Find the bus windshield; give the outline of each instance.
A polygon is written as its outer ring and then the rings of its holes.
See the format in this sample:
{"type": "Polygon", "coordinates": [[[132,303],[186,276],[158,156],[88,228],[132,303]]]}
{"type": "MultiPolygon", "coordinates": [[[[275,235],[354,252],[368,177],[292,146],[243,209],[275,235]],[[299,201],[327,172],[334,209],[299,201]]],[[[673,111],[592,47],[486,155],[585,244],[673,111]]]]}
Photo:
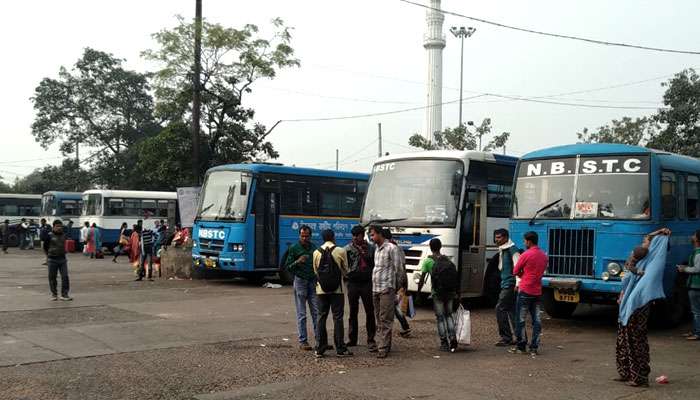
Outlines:
{"type": "Polygon", "coordinates": [[[374,221],[389,221],[383,224],[407,227],[439,226],[454,227],[457,219],[457,208],[464,179],[464,167],[462,162],[451,160],[418,160],[393,161],[375,165],[366,198],[361,219],[364,224],[374,221]]]}
{"type": "Polygon", "coordinates": [[[248,203],[248,198],[249,190],[252,179],[250,175],[237,171],[214,171],[208,175],[201,192],[201,197],[200,204],[196,219],[215,220],[245,221],[248,203]]]}
{"type": "Polygon", "coordinates": [[[568,218],[581,219],[646,219],[650,218],[648,157],[633,157],[609,156],[607,157],[583,157],[578,161],[572,158],[568,159],[525,161],[521,163],[518,173],[513,210],[513,217],[518,218],[532,218],[538,210],[545,205],[561,200],[550,208],[541,211],[537,218],[542,219],[568,218]]]}

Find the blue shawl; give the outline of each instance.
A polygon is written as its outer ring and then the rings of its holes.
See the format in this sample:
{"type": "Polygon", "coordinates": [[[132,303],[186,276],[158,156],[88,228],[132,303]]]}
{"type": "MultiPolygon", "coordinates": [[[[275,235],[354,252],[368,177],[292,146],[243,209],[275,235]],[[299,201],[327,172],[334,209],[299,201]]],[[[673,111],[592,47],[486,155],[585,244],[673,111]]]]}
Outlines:
{"type": "Polygon", "coordinates": [[[657,299],[665,298],[663,281],[669,240],[668,236],[660,235],[653,238],[650,246],[648,255],[637,264],[637,268],[645,273],[641,276],[628,272],[623,279],[623,288],[624,294],[619,309],[619,320],[623,326],[626,326],[630,318],[635,311],[644,306],[657,299]]]}

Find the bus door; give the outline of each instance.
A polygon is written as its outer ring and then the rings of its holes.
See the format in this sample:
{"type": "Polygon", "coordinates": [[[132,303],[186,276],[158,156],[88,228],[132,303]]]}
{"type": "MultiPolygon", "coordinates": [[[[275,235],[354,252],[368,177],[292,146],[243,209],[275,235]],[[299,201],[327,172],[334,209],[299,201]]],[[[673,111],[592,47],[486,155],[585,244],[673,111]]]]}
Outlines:
{"type": "Polygon", "coordinates": [[[485,268],[486,250],[486,211],[487,192],[486,187],[469,186],[466,191],[460,239],[460,286],[462,294],[470,297],[480,296],[483,290],[483,285],[485,268]]]}
{"type": "Polygon", "coordinates": [[[279,259],[278,251],[279,247],[279,193],[276,191],[267,190],[263,187],[259,187],[255,196],[255,202],[254,206],[256,211],[255,224],[255,269],[268,268],[274,268],[277,266],[279,259]]]}

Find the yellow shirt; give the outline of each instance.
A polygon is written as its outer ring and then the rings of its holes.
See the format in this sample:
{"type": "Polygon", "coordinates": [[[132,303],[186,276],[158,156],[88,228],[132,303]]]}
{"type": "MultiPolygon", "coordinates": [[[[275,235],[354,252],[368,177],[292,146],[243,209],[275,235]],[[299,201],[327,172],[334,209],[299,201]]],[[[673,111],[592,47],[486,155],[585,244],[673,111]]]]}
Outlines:
{"type": "MultiPolygon", "coordinates": [[[[345,249],[330,242],[326,242],[319,248],[323,249],[327,249],[331,247],[336,246],[332,253],[332,256],[339,268],[343,277],[347,276],[348,264],[347,254],[345,249]]],[[[315,273],[316,273],[321,261],[322,253],[318,249],[313,254],[313,268],[315,273]]],[[[317,281],[316,288],[316,294],[330,294],[323,291],[319,283],[317,281]]],[[[343,285],[341,281],[341,284],[333,294],[343,294],[343,285]]]]}

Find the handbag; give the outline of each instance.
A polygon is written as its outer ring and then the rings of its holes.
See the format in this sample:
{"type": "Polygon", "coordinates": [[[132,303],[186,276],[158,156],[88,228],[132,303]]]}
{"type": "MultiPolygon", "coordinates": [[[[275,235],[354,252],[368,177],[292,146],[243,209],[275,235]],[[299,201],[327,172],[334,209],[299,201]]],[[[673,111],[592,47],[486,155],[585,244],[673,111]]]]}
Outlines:
{"type": "Polygon", "coordinates": [[[469,310],[465,310],[461,303],[455,313],[455,329],[457,340],[459,344],[469,345],[471,341],[471,329],[470,314],[469,310]]]}

